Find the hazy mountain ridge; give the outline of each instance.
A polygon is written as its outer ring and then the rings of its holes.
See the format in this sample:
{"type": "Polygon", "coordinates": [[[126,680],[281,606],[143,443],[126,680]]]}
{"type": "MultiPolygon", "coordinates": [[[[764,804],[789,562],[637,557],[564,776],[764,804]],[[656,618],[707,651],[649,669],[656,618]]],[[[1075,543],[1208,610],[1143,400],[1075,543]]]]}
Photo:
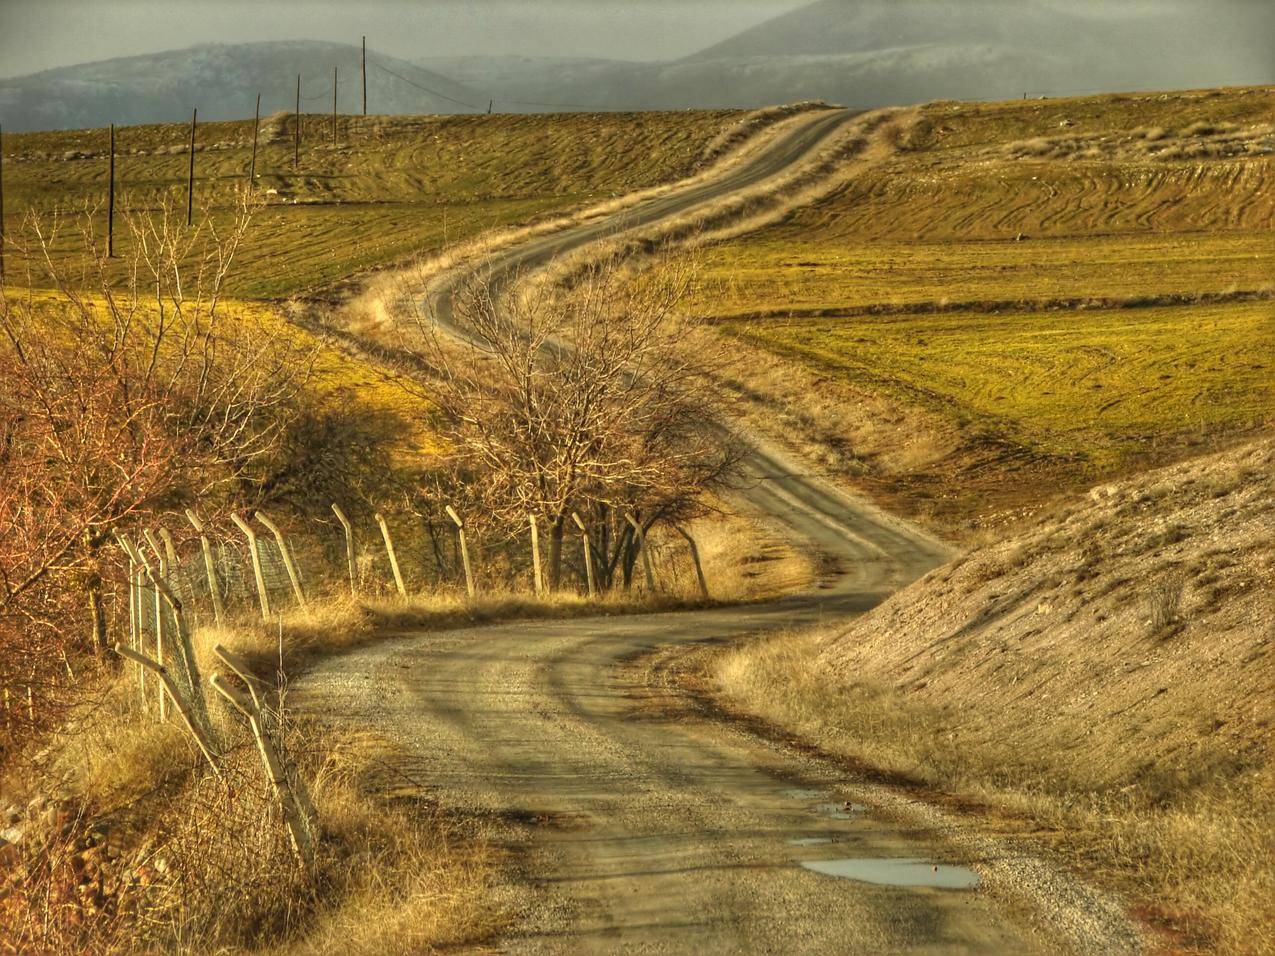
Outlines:
{"type": "MultiPolygon", "coordinates": [[[[137,57],[121,58],[56,69],[0,82],[0,121],[6,130],[94,127],[113,122],[122,125],[185,120],[196,107],[202,120],[251,118],[257,93],[262,93],[262,115],[295,108],[297,74],[302,76],[302,112],[329,112],[332,107],[333,67],[338,69],[338,108],[343,112],[361,112],[360,48],[353,45],[308,41],[290,41],[240,44],[209,44],[137,57]]],[[[464,85],[409,62],[369,51],[369,112],[392,114],[473,111],[458,102],[479,104],[482,95],[464,85]],[[381,70],[381,64],[417,85],[412,85],[381,70]]]]}
{"type": "MultiPolygon", "coordinates": [[[[458,56],[407,61],[369,52],[369,110],[374,113],[475,112],[492,104],[497,111],[746,107],[815,98],[860,107],[944,99],[1002,99],[1023,95],[1255,84],[1275,80],[1275,59],[1267,42],[1275,33],[1275,5],[1234,0],[1206,5],[1169,2],[1158,16],[1124,14],[1080,15],[1043,0],[953,3],[946,0],[818,0],[681,60],[653,63],[572,57],[458,56]],[[388,75],[382,65],[408,80],[388,75]]],[[[297,41],[207,46],[81,65],[0,81],[0,124],[14,130],[182,120],[196,105],[208,120],[250,116],[256,91],[263,92],[263,112],[294,108],[295,74],[303,73],[303,111],[330,111],[332,67],[339,67],[341,112],[360,110],[359,49],[353,45],[297,41]]]]}
{"type": "Polygon", "coordinates": [[[1044,1],[953,3],[948,0],[818,0],[681,60],[659,63],[473,57],[421,62],[465,82],[492,87],[499,105],[505,90],[520,90],[518,98],[611,108],[745,107],[808,98],[824,99],[852,106],[871,106],[946,98],[992,99],[1034,94],[1252,84],[1275,79],[1275,58],[1268,51],[1267,37],[1275,36],[1275,6],[1240,2],[1200,5],[1166,3],[1164,15],[1152,17],[1129,14],[1080,15],[1044,1]]]}

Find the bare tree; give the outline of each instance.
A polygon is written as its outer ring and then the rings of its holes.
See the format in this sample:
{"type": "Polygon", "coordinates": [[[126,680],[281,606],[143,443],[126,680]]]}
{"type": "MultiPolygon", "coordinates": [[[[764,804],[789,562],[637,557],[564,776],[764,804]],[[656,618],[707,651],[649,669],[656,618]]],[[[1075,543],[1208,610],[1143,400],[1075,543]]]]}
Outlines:
{"type": "Polygon", "coordinates": [[[107,645],[102,595],[106,545],[117,527],[149,512],[178,507],[219,485],[252,480],[255,465],[277,449],[310,368],[314,348],[262,326],[223,301],[224,282],[255,210],[245,191],[219,226],[210,218],[189,230],[171,195],[154,209],[125,216],[126,258],[111,260],[98,242],[91,208],[75,214],[28,215],[12,246],[10,278],[18,281],[0,292],[0,498],[0,627],[6,644],[0,658],[0,680],[21,658],[20,648],[39,634],[64,634],[67,610],[62,596],[70,584],[87,599],[92,641],[99,649],[107,645]]]}
{"type": "Polygon", "coordinates": [[[459,339],[441,332],[429,314],[417,314],[421,358],[435,372],[425,387],[440,411],[454,466],[472,495],[471,512],[511,535],[524,533],[529,513],[544,519],[549,539],[548,569],[551,585],[560,583],[564,540],[572,513],[579,513],[589,529],[601,584],[609,587],[619,574],[628,582],[638,550],[626,514],[636,515],[646,528],[662,518],[682,519],[699,509],[705,493],[723,483],[739,452],[711,422],[713,355],[691,355],[677,347],[689,321],[678,313],[695,276],[687,261],[670,259],[634,279],[611,260],[586,271],[565,292],[540,285],[502,298],[482,279],[469,284],[453,298],[452,320],[463,336],[459,339]]]}

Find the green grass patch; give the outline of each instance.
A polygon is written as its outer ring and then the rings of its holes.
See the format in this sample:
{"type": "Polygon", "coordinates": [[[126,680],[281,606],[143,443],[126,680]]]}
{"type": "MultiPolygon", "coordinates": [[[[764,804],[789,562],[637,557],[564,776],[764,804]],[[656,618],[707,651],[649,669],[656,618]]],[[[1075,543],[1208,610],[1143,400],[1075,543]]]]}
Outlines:
{"type": "Polygon", "coordinates": [[[1275,283],[1275,238],[1270,234],[1222,234],[1203,236],[1096,237],[1019,242],[856,242],[848,240],[804,241],[777,235],[713,248],[705,254],[703,276],[693,307],[699,314],[723,316],[912,305],[975,302],[1044,302],[1061,299],[1130,299],[1144,296],[1210,294],[1268,289],[1275,283]]]}
{"type": "Polygon", "coordinates": [[[1157,437],[1169,434],[1255,427],[1270,418],[1275,392],[1270,364],[1275,347],[1275,307],[1267,301],[1219,305],[1065,312],[968,313],[857,317],[838,319],[737,321],[724,328],[793,360],[817,367],[838,378],[924,404],[968,426],[1051,454],[1083,458],[1102,468],[1148,449],[1157,437]]]}

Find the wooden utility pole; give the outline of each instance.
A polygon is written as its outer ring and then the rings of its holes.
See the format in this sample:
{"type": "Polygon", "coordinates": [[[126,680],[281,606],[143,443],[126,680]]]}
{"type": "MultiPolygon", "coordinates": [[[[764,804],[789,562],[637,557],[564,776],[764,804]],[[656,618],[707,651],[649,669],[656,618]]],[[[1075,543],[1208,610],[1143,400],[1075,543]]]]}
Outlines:
{"type": "Polygon", "coordinates": [[[250,164],[249,183],[250,187],[255,186],[255,169],[258,147],[259,129],[260,107],[261,96],[259,92],[256,97],[256,105],[254,119],[254,129],[251,160],[250,164]]]}
{"type": "Polygon", "coordinates": [[[108,233],[107,252],[108,258],[113,258],[113,223],[115,203],[115,162],[116,146],[115,125],[110,123],[109,140],[108,198],[108,233]]]}
{"type": "Polygon", "coordinates": [[[362,37],[362,58],[361,62],[362,76],[362,115],[367,116],[367,81],[366,58],[366,36],[362,37]]]}
{"type": "Polygon", "coordinates": [[[333,85],[332,133],[332,144],[335,148],[337,141],[337,125],[338,87],[338,67],[334,66],[333,85]]]}
{"type": "Polygon", "coordinates": [[[0,281],[3,281],[5,274],[4,245],[5,240],[4,223],[3,180],[3,142],[2,129],[0,129],[0,281]]]}
{"type": "Polygon", "coordinates": [[[492,114],[494,106],[494,100],[489,100],[489,106],[487,112],[488,116],[492,114]]]}
{"type": "Polygon", "coordinates": [[[193,190],[195,163],[195,148],[197,117],[197,109],[192,112],[192,120],[189,153],[188,192],[188,206],[187,225],[191,226],[193,222],[193,190]]]}
{"type": "Polygon", "coordinates": [[[296,92],[295,119],[294,126],[294,170],[299,166],[299,150],[301,131],[300,99],[301,95],[301,76],[299,73],[297,77],[296,92]]]}

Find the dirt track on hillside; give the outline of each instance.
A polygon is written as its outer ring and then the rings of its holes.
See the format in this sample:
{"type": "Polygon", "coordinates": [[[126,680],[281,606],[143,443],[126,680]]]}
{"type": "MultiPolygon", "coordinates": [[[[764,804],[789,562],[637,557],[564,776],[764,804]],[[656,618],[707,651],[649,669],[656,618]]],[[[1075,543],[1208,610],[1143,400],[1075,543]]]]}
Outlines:
{"type": "MultiPolygon", "coordinates": [[[[1055,952],[1073,949],[1107,953],[1132,950],[1134,937],[1112,905],[1037,862],[966,838],[942,814],[886,788],[855,779],[833,764],[721,720],[666,674],[682,648],[860,613],[944,560],[944,547],[892,518],[825,485],[773,451],[758,449],[747,460],[741,498],[796,539],[828,556],[829,573],[818,590],[764,605],[661,615],[520,624],[390,638],[323,663],[297,684],[293,701],[346,729],[383,735],[404,751],[401,764],[387,771],[386,786],[417,780],[443,805],[498,820],[523,879],[504,891],[520,919],[500,949],[511,952],[1055,952]],[[983,880],[976,891],[875,885],[805,870],[802,861],[868,857],[913,858],[940,865],[970,864],[983,880]]],[[[854,114],[817,114],[719,181],[665,196],[624,213],[626,228],[651,223],[767,179],[815,149],[854,114]]],[[[499,280],[616,233],[616,223],[595,223],[529,242],[502,255],[494,265],[499,280]]]]}

